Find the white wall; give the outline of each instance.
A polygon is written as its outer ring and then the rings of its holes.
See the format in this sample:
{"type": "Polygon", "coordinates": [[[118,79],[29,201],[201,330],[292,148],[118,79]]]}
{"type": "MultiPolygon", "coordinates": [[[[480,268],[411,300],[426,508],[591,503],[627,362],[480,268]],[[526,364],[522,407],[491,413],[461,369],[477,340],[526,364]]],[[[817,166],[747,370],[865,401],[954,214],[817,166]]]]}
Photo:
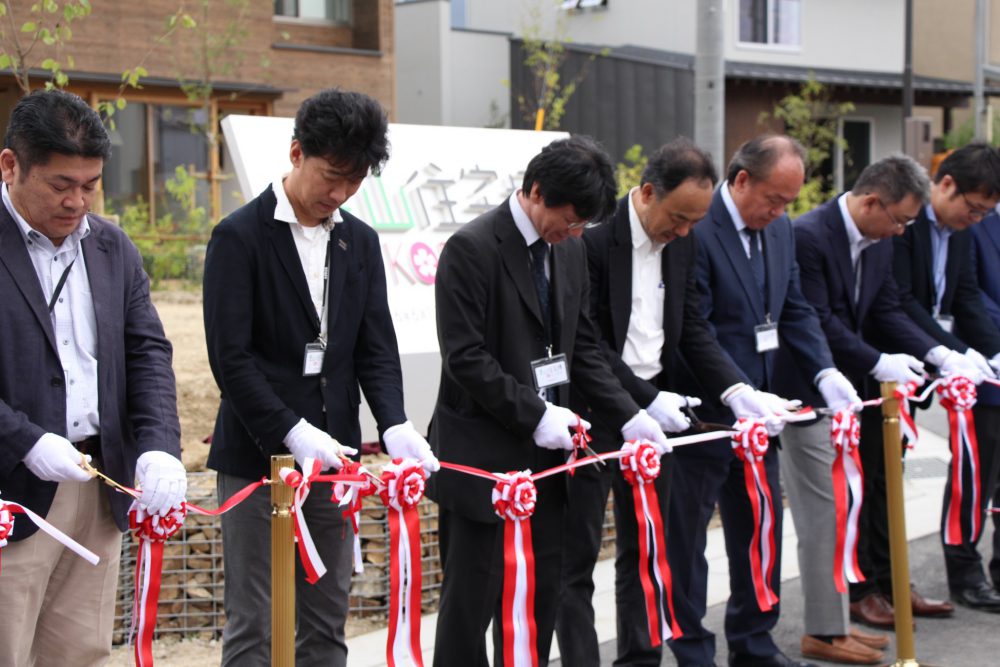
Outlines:
{"type": "Polygon", "coordinates": [[[498,118],[505,118],[504,127],[510,127],[510,91],[508,83],[510,78],[510,49],[509,36],[505,34],[489,34],[457,30],[450,30],[448,36],[452,57],[450,65],[450,99],[444,117],[444,124],[457,126],[482,127],[493,124],[498,118]],[[496,117],[491,117],[491,105],[495,101],[496,117]]]}
{"type": "Polygon", "coordinates": [[[450,33],[450,8],[447,0],[398,4],[395,7],[396,97],[397,103],[396,122],[422,124],[442,124],[447,105],[451,78],[445,74],[449,60],[447,33],[450,33]]]}

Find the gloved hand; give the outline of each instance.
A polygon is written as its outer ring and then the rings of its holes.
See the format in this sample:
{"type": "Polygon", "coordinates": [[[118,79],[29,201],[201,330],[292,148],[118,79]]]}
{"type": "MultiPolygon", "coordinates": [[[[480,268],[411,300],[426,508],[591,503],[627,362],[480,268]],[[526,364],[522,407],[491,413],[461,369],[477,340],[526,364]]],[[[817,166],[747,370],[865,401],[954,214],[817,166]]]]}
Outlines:
{"type": "MultiPolygon", "coordinates": [[[[548,449],[572,451],[574,447],[569,430],[575,430],[578,422],[578,416],[569,409],[546,402],[546,409],[533,434],[533,438],[537,446],[548,449]]],[[[591,429],[591,424],[585,420],[580,419],[585,430],[591,429]]]]}
{"type": "Polygon", "coordinates": [[[746,384],[741,384],[734,390],[728,391],[722,398],[723,403],[729,407],[737,418],[758,419],[764,419],[768,434],[772,436],[778,435],[784,427],[784,423],[779,417],[788,413],[786,406],[787,401],[773,394],[758,391],[746,384]]]}
{"type": "MultiPolygon", "coordinates": [[[[91,475],[79,466],[84,457],[66,438],[53,433],[45,433],[36,442],[22,460],[26,466],[34,475],[43,480],[54,482],[86,482],[92,479],[91,475]]],[[[90,463],[91,457],[86,456],[86,461],[90,463]]]]}
{"type": "Polygon", "coordinates": [[[321,462],[324,470],[330,468],[339,470],[343,464],[340,457],[353,455],[358,452],[353,448],[342,445],[325,432],[317,428],[302,418],[285,436],[284,443],[292,454],[299,465],[303,466],[306,458],[312,458],[321,462]]]}
{"type": "Polygon", "coordinates": [[[948,354],[942,359],[939,365],[939,370],[942,375],[961,375],[967,377],[975,384],[979,384],[983,381],[984,377],[983,371],[967,356],[954,350],[949,350],[948,354]]]}
{"type": "Polygon", "coordinates": [[[135,474],[138,486],[142,489],[139,503],[146,506],[146,510],[150,515],[157,514],[164,516],[174,507],[179,507],[186,494],[187,484],[186,471],[181,461],[172,455],[162,451],[152,450],[141,454],[137,461],[135,474]]]}
{"type": "Polygon", "coordinates": [[[924,363],[912,356],[905,354],[890,354],[882,353],[876,364],[869,372],[875,379],[881,382],[896,382],[901,385],[910,382],[915,382],[918,386],[924,383],[923,374],[925,370],[924,363]]]}
{"type": "Polygon", "coordinates": [[[771,418],[766,422],[766,426],[769,436],[773,437],[779,435],[787,423],[781,418],[791,414],[791,410],[801,407],[801,401],[788,399],[775,394],[758,390],[757,393],[770,411],[771,418]]]}
{"type": "Polygon", "coordinates": [[[853,385],[840,371],[826,374],[819,382],[817,387],[828,407],[834,410],[842,410],[853,404],[860,404],[861,400],[853,385]]]}
{"type": "Polygon", "coordinates": [[[970,347],[965,351],[964,356],[983,373],[984,378],[989,378],[996,379],[996,375],[993,368],[983,355],[976,350],[970,347]]]}
{"type": "Polygon", "coordinates": [[[647,440],[651,442],[659,455],[663,455],[672,451],[672,448],[659,425],[645,410],[640,410],[622,427],[621,432],[625,441],[638,440],[647,440]]]}
{"type": "Polygon", "coordinates": [[[684,406],[697,407],[701,405],[701,400],[695,397],[687,397],[673,393],[661,391],[646,409],[647,413],[658,423],[662,431],[675,433],[683,431],[690,427],[690,420],[682,410],[684,406]]]}
{"type": "Polygon", "coordinates": [[[434,455],[428,442],[416,430],[410,421],[390,427],[383,434],[386,450],[392,458],[404,458],[414,459],[421,462],[424,468],[428,473],[440,470],[440,464],[434,455]]]}
{"type": "Polygon", "coordinates": [[[1000,377],[1000,352],[991,358],[989,362],[995,373],[1000,377]]]}

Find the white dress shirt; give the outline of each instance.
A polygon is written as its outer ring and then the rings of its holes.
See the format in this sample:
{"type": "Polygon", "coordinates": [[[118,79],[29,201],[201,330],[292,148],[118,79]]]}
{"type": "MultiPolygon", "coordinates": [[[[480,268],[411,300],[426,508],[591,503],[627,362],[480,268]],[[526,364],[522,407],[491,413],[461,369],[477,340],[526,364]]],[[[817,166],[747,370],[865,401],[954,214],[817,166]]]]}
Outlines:
{"type": "MultiPolygon", "coordinates": [[[[521,190],[519,189],[510,195],[508,202],[516,227],[524,239],[528,249],[534,243],[541,238],[527,214],[521,206],[517,196],[521,190]]],[[[545,271],[546,276],[551,278],[550,260],[551,252],[546,253],[545,271]]],[[[545,242],[549,249],[551,249],[551,244],[545,242]]]]}
{"type": "Polygon", "coordinates": [[[663,318],[665,294],[665,287],[662,274],[662,254],[665,244],[652,241],[641,224],[632,199],[639,188],[633,188],[628,197],[629,220],[632,243],[632,261],[631,310],[626,338],[621,355],[623,361],[640,379],[649,380],[657,376],[662,370],[661,356],[664,343],[663,318]]]}
{"type": "Polygon", "coordinates": [[[77,229],[58,246],[30,226],[14,207],[5,182],[2,186],[2,200],[8,211],[20,228],[47,305],[66,267],[72,265],[62,290],[50,314],[59,356],[65,378],[66,400],[66,436],[72,443],[99,434],[97,340],[97,322],[81,242],[90,232],[89,222],[85,215],[77,229]]]}

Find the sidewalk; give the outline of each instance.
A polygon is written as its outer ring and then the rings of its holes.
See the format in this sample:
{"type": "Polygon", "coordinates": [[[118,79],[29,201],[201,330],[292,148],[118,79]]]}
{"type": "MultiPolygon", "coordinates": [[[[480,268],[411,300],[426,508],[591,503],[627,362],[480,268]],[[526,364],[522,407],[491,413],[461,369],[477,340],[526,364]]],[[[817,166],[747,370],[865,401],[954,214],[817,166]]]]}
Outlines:
{"type": "MultiPolygon", "coordinates": [[[[938,537],[942,492],[950,456],[946,439],[947,425],[943,411],[938,406],[919,415],[921,440],[917,448],[907,454],[905,477],[907,536],[911,543],[911,577],[927,597],[946,598],[947,593],[938,537]]],[[[954,619],[933,621],[922,619],[918,620],[917,649],[919,660],[933,659],[938,667],[983,667],[1000,664],[1000,619],[994,615],[977,613],[959,607],[954,619]]],[[[802,602],[796,553],[797,543],[793,522],[786,509],[782,554],[782,619],[775,633],[777,644],[791,657],[799,656],[799,639],[802,633],[802,602]]],[[[726,653],[723,631],[724,603],[728,597],[728,568],[721,528],[715,528],[708,534],[707,553],[710,569],[706,626],[717,634],[717,664],[725,665],[726,653]]],[[[608,559],[598,563],[595,572],[595,607],[598,638],[602,645],[602,664],[611,665],[615,651],[614,562],[608,559]]],[[[382,630],[351,638],[349,642],[348,667],[382,667],[385,663],[386,630],[382,630]]],[[[437,614],[422,617],[421,639],[426,665],[431,663],[437,614]]],[[[552,665],[559,665],[557,643],[553,640],[552,665]]],[[[671,655],[667,650],[663,665],[676,665],[671,655]]],[[[990,543],[988,534],[983,537],[983,544],[990,543]]]]}

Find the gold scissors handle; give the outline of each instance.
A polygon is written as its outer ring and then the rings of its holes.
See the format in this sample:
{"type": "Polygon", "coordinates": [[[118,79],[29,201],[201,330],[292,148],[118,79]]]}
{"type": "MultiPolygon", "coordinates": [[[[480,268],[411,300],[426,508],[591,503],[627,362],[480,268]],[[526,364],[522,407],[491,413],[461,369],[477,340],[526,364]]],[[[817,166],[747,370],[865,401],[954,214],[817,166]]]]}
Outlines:
{"type": "Polygon", "coordinates": [[[81,455],[81,461],[80,466],[92,476],[97,478],[116,489],[136,499],[140,498],[137,490],[130,489],[120,484],[111,478],[99,471],[88,462],[85,455],[81,455]]]}

